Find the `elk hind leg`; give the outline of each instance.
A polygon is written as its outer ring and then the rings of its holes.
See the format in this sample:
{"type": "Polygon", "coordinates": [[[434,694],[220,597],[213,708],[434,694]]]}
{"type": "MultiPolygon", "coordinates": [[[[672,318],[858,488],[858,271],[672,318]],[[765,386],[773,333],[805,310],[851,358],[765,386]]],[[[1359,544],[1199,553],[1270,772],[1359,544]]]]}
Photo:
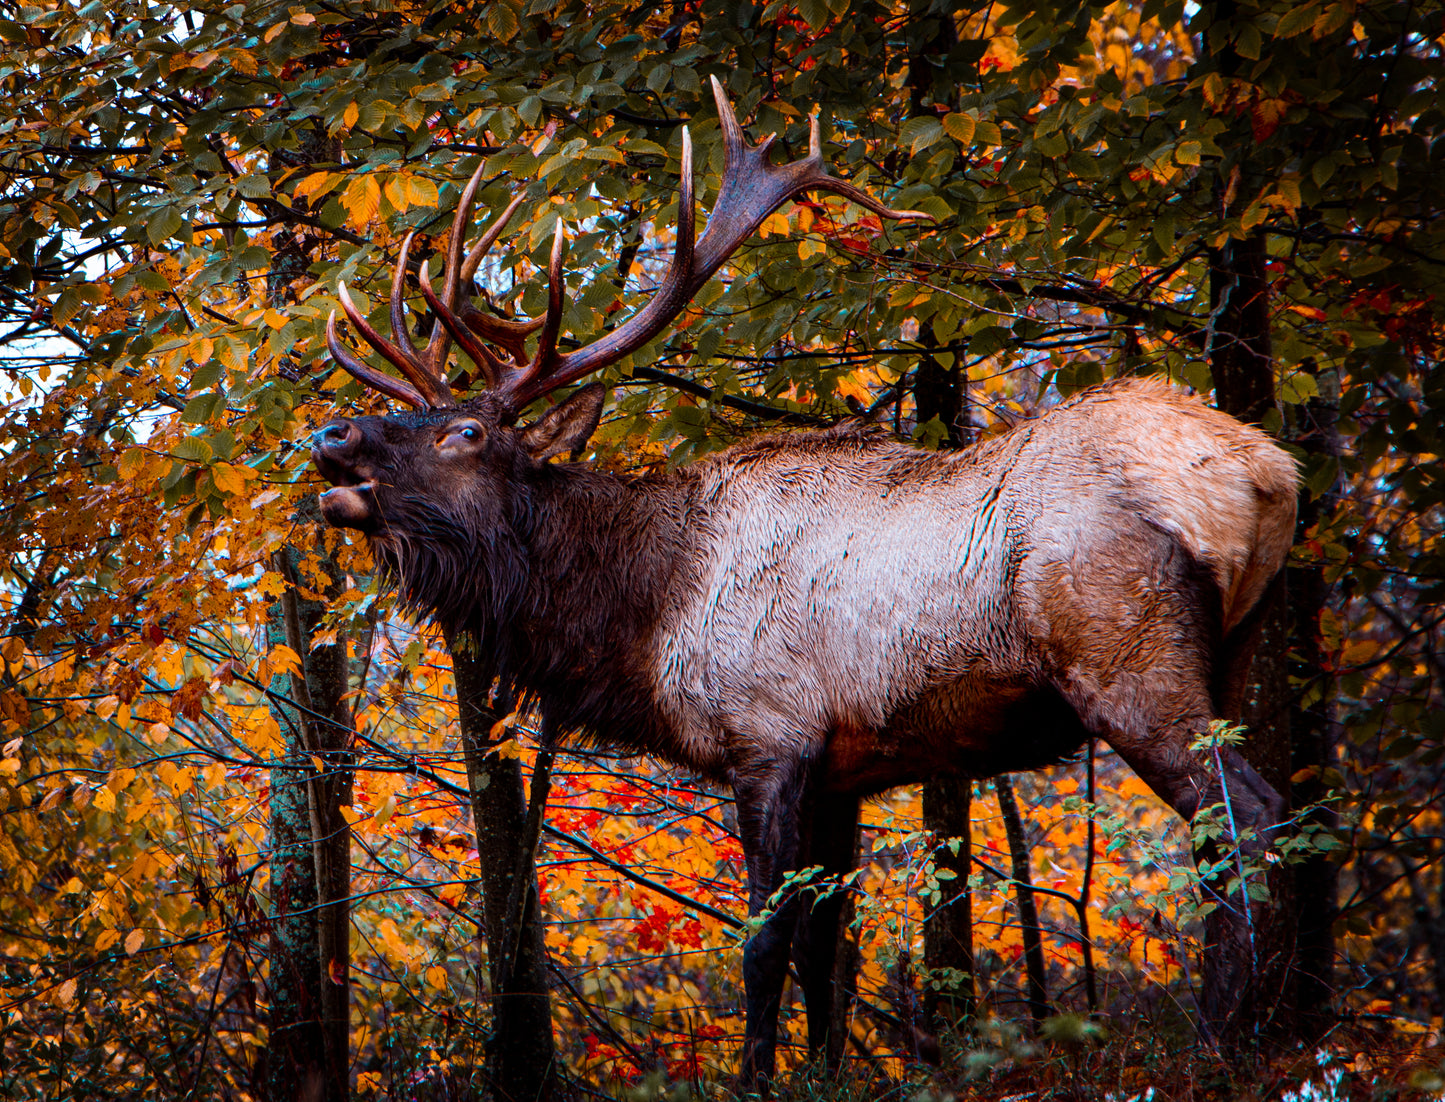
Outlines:
{"type": "Polygon", "coordinates": [[[1080,689],[1082,677],[1064,689],[1086,726],[1108,742],[1152,790],[1196,828],[1207,816],[1208,826],[1218,837],[1206,837],[1196,829],[1195,861],[1216,867],[1215,874],[1201,884],[1207,901],[1216,905],[1206,922],[1205,977],[1203,1008],[1206,1027],[1226,1032],[1252,998],[1255,980],[1262,974],[1263,931],[1274,918],[1270,902],[1251,898],[1249,884],[1269,884],[1272,879],[1260,865],[1287,810],[1285,799],[1256,772],[1233,746],[1216,744],[1192,749],[1210,729],[1213,710],[1205,664],[1182,661],[1164,662],[1160,674],[1123,674],[1112,678],[1109,689],[1080,689]],[[1235,855],[1228,869],[1219,869],[1216,864],[1225,852],[1235,855]],[[1230,893],[1224,887],[1243,870],[1242,882],[1230,893]]]}

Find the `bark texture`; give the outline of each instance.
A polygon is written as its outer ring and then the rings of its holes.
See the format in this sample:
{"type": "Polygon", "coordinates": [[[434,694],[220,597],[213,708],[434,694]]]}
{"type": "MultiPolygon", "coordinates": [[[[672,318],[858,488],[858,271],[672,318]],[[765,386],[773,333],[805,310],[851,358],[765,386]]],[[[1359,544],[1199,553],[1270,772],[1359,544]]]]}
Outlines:
{"type": "Polygon", "coordinates": [[[481,929],[487,948],[488,979],[492,999],[494,1030],[488,1049],[488,1074],[497,1097],[508,1102],[542,1102],[557,1095],[557,1072],[543,927],[538,899],[536,869],[529,829],[526,788],[518,760],[491,754],[490,730],[498,718],[490,700],[496,671],[474,653],[464,637],[450,639],[461,726],[481,871],[482,913],[481,929]]]}
{"type": "Polygon", "coordinates": [[[272,678],[272,706],[284,739],[283,757],[271,773],[271,867],[273,914],[271,977],[271,1048],[267,1058],[271,1098],[340,1101],[349,1097],[349,962],[350,828],[340,811],[352,801],[351,716],[345,697],[349,683],[345,639],[312,647],[325,608],[318,602],[301,599],[295,590],[294,551],[286,549],[272,563],[288,582],[288,590],[273,608],[267,630],[270,644],[285,644],[302,657],[302,670],[272,678]]]}

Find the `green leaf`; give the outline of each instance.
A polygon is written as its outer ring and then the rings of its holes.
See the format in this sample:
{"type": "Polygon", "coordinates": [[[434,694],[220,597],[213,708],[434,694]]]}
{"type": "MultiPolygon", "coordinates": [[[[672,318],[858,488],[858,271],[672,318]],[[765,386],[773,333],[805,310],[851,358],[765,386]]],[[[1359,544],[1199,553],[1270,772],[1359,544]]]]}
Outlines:
{"type": "Polygon", "coordinates": [[[209,444],[201,437],[186,437],[177,442],[171,453],[175,458],[194,463],[202,463],[212,458],[212,450],[209,444]]]}
{"type": "Polygon", "coordinates": [[[179,211],[175,207],[167,206],[159,209],[151,216],[146,225],[146,235],[152,245],[159,246],[183,227],[184,221],[179,211]]]}
{"type": "Polygon", "coordinates": [[[926,116],[920,116],[908,119],[901,128],[899,134],[899,143],[909,146],[910,154],[914,155],[938,141],[944,134],[944,129],[937,118],[926,116]]]}
{"type": "Polygon", "coordinates": [[[1284,14],[1280,19],[1273,33],[1275,38],[1286,38],[1295,36],[1312,27],[1319,12],[1319,4],[1314,1],[1297,6],[1284,14]]]}
{"type": "Polygon", "coordinates": [[[1254,24],[1248,23],[1240,30],[1236,38],[1235,46],[1236,50],[1242,57],[1252,60],[1258,60],[1262,52],[1262,39],[1258,28],[1254,24]]]}
{"type": "Polygon", "coordinates": [[[966,146],[972,143],[976,129],[976,122],[971,116],[961,113],[949,113],[942,121],[943,130],[952,138],[966,146]]]}
{"type": "Polygon", "coordinates": [[[223,400],[223,396],[217,392],[209,392],[192,398],[181,413],[181,420],[186,423],[193,424],[204,424],[210,420],[216,408],[223,400]]]}
{"type": "Polygon", "coordinates": [[[51,310],[52,323],[57,328],[62,328],[68,325],[80,311],[84,304],[84,300],[78,289],[74,287],[67,287],[58,297],[51,310]]]}
{"type": "Polygon", "coordinates": [[[828,4],[823,0],[799,0],[797,7],[798,12],[805,20],[812,31],[817,32],[821,30],[827,22],[829,17],[828,4]]]}
{"type": "Polygon", "coordinates": [[[493,0],[487,10],[487,21],[488,29],[494,37],[504,42],[508,42],[517,34],[520,25],[517,12],[510,3],[493,0]]]}

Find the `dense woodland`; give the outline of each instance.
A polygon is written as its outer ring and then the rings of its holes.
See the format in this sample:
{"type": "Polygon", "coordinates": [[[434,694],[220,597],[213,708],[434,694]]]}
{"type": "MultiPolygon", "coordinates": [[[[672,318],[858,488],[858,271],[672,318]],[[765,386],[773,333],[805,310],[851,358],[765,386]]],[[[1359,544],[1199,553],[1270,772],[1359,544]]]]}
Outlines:
{"type": "MultiPolygon", "coordinates": [[[[891,207],[925,210],[935,221],[889,224],[833,195],[798,201],[772,215],[666,336],[602,375],[612,394],[589,460],[623,472],[681,463],[757,432],[875,417],[922,448],[964,448],[1091,384],[1132,372],[1164,375],[1279,438],[1301,463],[1299,531],[1252,679],[1243,751],[1292,800],[1274,975],[1241,1036],[1220,1048],[1196,1029],[1202,898],[1187,831],[1120,762],[1100,751],[1038,773],[901,790],[865,805],[846,967],[856,978],[841,1072],[831,1080],[789,1048],[779,1093],[796,1098],[1434,1098],[1445,1092],[1445,554],[1444,550],[1445,118],[1440,105],[1445,13],[1415,0],[940,4],[937,0],[673,0],[662,8],[600,0],[37,1],[0,4],[0,742],[0,1097],[11,1099],[732,1098],[747,901],[731,796],[657,763],[577,745],[539,756],[534,715],[492,698],[487,667],[400,614],[359,541],[319,523],[307,435],[335,414],[387,408],[327,359],[323,331],[342,280],[382,328],[390,268],[407,231],[434,254],[470,175],[484,165],[478,224],[524,193],[515,233],[481,277],[498,311],[540,314],[553,227],[567,226],[565,339],[588,341],[647,300],[672,242],[683,123],[696,143],[701,208],[716,196],[722,149],[707,77],[720,77],[749,132],[797,157],[817,111],[829,164],[891,207]]],[[[785,1008],[786,1033],[801,1042],[801,1010],[785,1008]]]]}

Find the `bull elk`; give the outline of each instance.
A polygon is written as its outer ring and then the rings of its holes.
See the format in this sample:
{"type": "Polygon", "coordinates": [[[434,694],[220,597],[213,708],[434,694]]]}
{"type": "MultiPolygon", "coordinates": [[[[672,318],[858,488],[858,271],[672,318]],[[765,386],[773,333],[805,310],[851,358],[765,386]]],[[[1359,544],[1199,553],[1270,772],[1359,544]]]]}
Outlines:
{"type": "MultiPolygon", "coordinates": [[[[1228,796],[1237,828],[1265,839],[1284,816],[1284,801],[1231,747],[1204,754],[1190,744],[1239,705],[1261,597],[1284,562],[1295,520],[1296,467],[1265,435],[1156,380],[1130,379],[1091,389],[1000,435],[956,453],[926,453],[861,424],[759,437],[676,470],[626,477],[553,457],[578,454],[598,424],[605,388],[587,384],[525,426],[516,422],[529,403],[635,351],[657,336],[770,212],[806,190],[829,189],[891,220],[927,217],[890,209],[824,170],[816,118],[807,157],[780,167],[769,164],[769,140],[750,146],[715,79],[726,161],[721,191],[703,237],[695,242],[691,147],[684,130],[676,249],[662,284],[633,318],[583,348],[559,351],[563,298],[561,225],[552,248],[546,316],[524,322],[487,313],[462,295],[520,198],[463,254],[476,175],[459,201],[439,291],[420,267],[420,289],[437,322],[425,350],[410,341],[403,293],[412,238],[401,247],[391,291],[391,340],[374,331],[340,288],[350,323],[404,378],[374,369],[339,341],[334,314],[326,332],[331,356],[361,382],[416,408],[414,412],[333,420],[315,434],[314,463],[332,485],[321,501],[328,522],[363,532],[407,608],[479,641],[513,689],[542,703],[553,728],[673,762],[732,787],[745,851],[752,913],[760,914],[791,871],[820,865],[830,875],[850,869],[859,798],[947,771],[978,779],[1060,761],[1095,736],[1105,741],[1185,820],[1228,796]],[[486,388],[460,402],[447,381],[451,341],[475,362],[486,388]]],[[[744,1081],[765,1081],[774,1067],[778,1009],[791,949],[801,976],[813,1049],[825,1042],[840,900],[837,892],[805,906],[797,894],[778,903],[745,947],[744,1081]]],[[[1244,972],[1226,966],[1205,999],[1223,1005],[1244,972]]]]}

